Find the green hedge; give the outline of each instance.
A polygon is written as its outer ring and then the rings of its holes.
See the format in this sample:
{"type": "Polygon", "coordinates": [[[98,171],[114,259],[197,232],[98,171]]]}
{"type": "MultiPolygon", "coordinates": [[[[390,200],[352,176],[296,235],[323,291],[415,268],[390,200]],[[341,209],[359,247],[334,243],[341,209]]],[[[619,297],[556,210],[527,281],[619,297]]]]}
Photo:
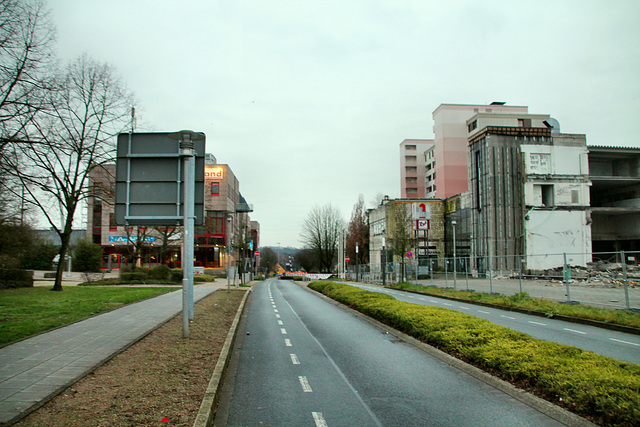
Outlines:
{"type": "Polygon", "coordinates": [[[506,380],[524,388],[531,389],[537,394],[578,414],[603,425],[636,425],[640,419],[640,365],[616,360],[574,347],[533,338],[526,334],[462,313],[451,310],[402,302],[388,295],[371,292],[343,284],[323,281],[310,283],[309,287],[420,340],[492,373],[496,373],[506,380]]]}
{"type": "Polygon", "coordinates": [[[584,305],[575,305],[565,304],[541,298],[534,298],[525,293],[520,293],[513,295],[494,295],[478,292],[461,291],[444,288],[414,285],[406,282],[391,285],[390,287],[430,295],[438,295],[477,302],[486,303],[507,307],[533,311],[544,314],[550,318],[559,315],[586,319],[636,328],[640,328],[640,314],[629,310],[617,310],[593,307],[584,305]]]}
{"type": "Polygon", "coordinates": [[[2,268],[4,269],[0,269],[0,288],[10,288],[33,287],[33,271],[24,270],[18,269],[6,269],[2,268]]]}
{"type": "Polygon", "coordinates": [[[127,282],[131,281],[138,282],[143,282],[148,280],[149,279],[149,275],[144,271],[140,270],[141,271],[130,272],[126,272],[120,273],[120,278],[122,282],[127,282]]]}

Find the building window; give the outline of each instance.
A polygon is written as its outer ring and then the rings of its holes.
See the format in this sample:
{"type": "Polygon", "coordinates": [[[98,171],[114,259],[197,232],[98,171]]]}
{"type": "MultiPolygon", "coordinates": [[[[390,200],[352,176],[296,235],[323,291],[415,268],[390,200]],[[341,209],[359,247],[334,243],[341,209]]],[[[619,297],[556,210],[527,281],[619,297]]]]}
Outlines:
{"type": "Polygon", "coordinates": [[[471,132],[477,128],[477,120],[474,120],[473,122],[468,125],[468,131],[471,132]]]}
{"type": "Polygon", "coordinates": [[[577,190],[571,190],[571,202],[575,204],[577,204],[580,202],[579,199],[579,191],[577,190]]]}
{"type": "Polygon", "coordinates": [[[406,182],[409,183],[417,183],[417,177],[406,177],[406,182]]]}
{"type": "Polygon", "coordinates": [[[405,148],[407,151],[412,150],[416,150],[416,145],[406,145],[405,148]]]}
{"type": "Polygon", "coordinates": [[[218,196],[220,191],[220,183],[218,182],[215,182],[211,183],[211,195],[214,196],[218,196]]]}
{"type": "Polygon", "coordinates": [[[540,185],[541,189],[542,205],[545,206],[549,207],[554,205],[554,186],[552,185],[540,185]]]}
{"type": "Polygon", "coordinates": [[[117,226],[115,221],[115,217],[114,213],[109,213],[109,231],[117,231],[117,226]]]}
{"type": "Polygon", "coordinates": [[[405,156],[405,160],[408,162],[413,162],[417,161],[417,156],[416,156],[408,155],[410,156],[405,156]]]}
{"type": "Polygon", "coordinates": [[[407,194],[416,194],[417,192],[417,188],[407,188],[407,194]]]}
{"type": "Polygon", "coordinates": [[[417,167],[415,166],[407,166],[405,169],[406,173],[417,173],[417,167]]]}
{"type": "Polygon", "coordinates": [[[531,119],[518,119],[518,127],[532,128],[531,127],[531,119]]]}

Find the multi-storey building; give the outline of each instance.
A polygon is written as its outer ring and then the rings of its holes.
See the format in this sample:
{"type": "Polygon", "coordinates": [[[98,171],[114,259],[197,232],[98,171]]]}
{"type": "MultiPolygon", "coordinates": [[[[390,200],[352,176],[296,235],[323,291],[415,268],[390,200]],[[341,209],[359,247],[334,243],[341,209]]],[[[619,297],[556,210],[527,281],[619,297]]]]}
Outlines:
{"type": "Polygon", "coordinates": [[[385,257],[388,262],[401,262],[404,255],[394,255],[394,240],[395,230],[399,227],[405,228],[410,234],[414,242],[410,250],[421,266],[431,265],[435,269],[445,253],[444,232],[444,218],[445,204],[444,200],[438,199],[411,198],[393,199],[385,198],[378,207],[368,211],[369,230],[370,236],[369,254],[372,272],[381,270],[383,243],[385,247],[385,257]],[[416,224],[412,217],[412,210],[416,204],[423,204],[429,218],[429,229],[417,229],[416,224]],[[404,215],[394,215],[393,209],[404,209],[404,215]],[[407,221],[400,225],[396,223],[399,217],[407,221]]]}
{"type": "Polygon", "coordinates": [[[501,102],[495,102],[489,105],[441,104],[433,113],[434,150],[433,157],[435,164],[433,171],[433,184],[435,191],[431,193],[434,197],[445,198],[468,191],[468,135],[467,120],[475,114],[480,113],[508,113],[525,114],[529,111],[527,106],[508,106],[501,102]]]}
{"type": "Polygon", "coordinates": [[[467,121],[469,148],[469,170],[472,216],[472,230],[475,246],[474,250],[480,272],[487,269],[513,271],[523,267],[534,271],[563,266],[565,253],[569,255],[567,262],[573,265],[584,265],[591,261],[591,231],[589,213],[589,176],[585,135],[558,133],[557,122],[547,115],[478,113],[467,121]]]}
{"type": "Polygon", "coordinates": [[[589,171],[592,184],[590,188],[590,205],[593,251],[602,253],[593,255],[606,259],[611,258],[611,252],[623,250],[628,251],[640,251],[640,148],[589,146],[589,171]]]}
{"type": "Polygon", "coordinates": [[[427,164],[425,154],[426,151],[433,147],[433,140],[409,139],[405,139],[400,145],[401,194],[403,198],[425,198],[425,176],[427,164]]]}
{"type": "MultiPolygon", "coordinates": [[[[210,268],[226,268],[228,264],[239,257],[253,259],[254,252],[247,247],[257,248],[259,243],[259,222],[249,220],[249,213],[253,210],[240,193],[238,180],[229,166],[224,164],[216,164],[214,156],[207,155],[205,164],[204,207],[203,224],[195,227],[195,236],[194,261],[195,265],[210,268]],[[237,252],[239,247],[245,247],[244,255],[237,252]],[[238,239],[248,242],[252,244],[241,244],[238,239]],[[232,252],[226,249],[237,248],[232,252]]],[[[113,202],[115,175],[115,163],[94,167],[90,175],[90,184],[94,190],[93,196],[89,199],[87,233],[93,240],[104,248],[104,258],[103,267],[117,268],[132,262],[136,251],[140,257],[137,261],[141,266],[152,266],[160,264],[166,264],[172,267],[179,267],[181,263],[182,232],[180,227],[129,227],[116,225],[113,202]]]]}

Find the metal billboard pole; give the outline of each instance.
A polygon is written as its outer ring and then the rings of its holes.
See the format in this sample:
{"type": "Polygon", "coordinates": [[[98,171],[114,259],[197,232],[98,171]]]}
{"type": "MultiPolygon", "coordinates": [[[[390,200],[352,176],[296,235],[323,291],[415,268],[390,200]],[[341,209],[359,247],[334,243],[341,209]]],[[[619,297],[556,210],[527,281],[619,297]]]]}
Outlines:
{"type": "Polygon", "coordinates": [[[195,229],[195,160],[194,141],[205,138],[203,134],[190,131],[182,131],[168,134],[168,137],[180,141],[180,156],[183,162],[184,184],[183,201],[184,205],[183,216],[184,231],[183,244],[183,251],[184,255],[183,264],[183,278],[182,282],[183,290],[183,338],[189,338],[189,320],[193,320],[194,316],[193,311],[194,300],[193,289],[194,267],[194,249],[195,241],[194,237],[195,229]]]}

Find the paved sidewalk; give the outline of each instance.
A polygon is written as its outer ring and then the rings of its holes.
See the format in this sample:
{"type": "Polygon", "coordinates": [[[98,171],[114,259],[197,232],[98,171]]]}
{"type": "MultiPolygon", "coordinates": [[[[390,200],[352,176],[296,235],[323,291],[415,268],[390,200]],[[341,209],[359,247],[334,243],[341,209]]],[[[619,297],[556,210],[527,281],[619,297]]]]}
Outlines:
{"type": "MultiPolygon", "coordinates": [[[[123,307],[16,343],[0,349],[0,426],[9,423],[36,408],[116,354],[180,312],[182,308],[182,291],[178,290],[173,292],[123,307]]],[[[226,281],[219,280],[212,283],[194,286],[194,301],[197,301],[219,289],[226,288],[226,281]]]]}

